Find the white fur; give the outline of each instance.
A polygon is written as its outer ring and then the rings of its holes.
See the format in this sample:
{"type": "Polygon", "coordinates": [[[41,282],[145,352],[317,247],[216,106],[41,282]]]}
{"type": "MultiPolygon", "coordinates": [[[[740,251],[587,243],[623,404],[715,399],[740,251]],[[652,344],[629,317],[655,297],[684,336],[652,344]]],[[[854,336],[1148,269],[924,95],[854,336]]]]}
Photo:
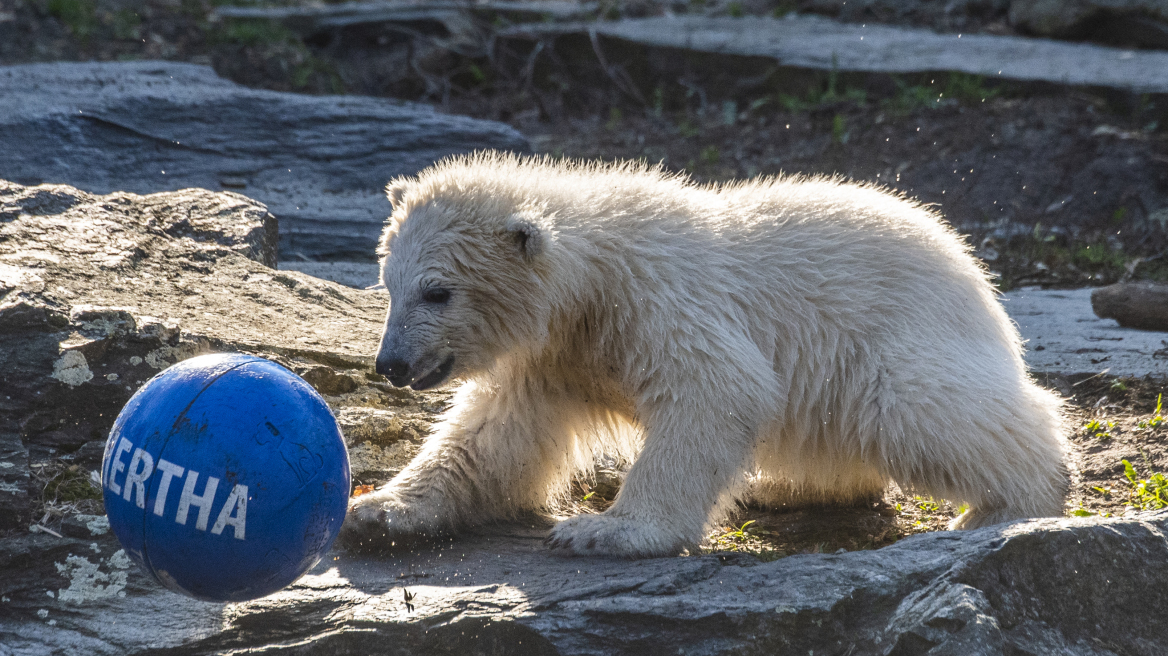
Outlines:
{"type": "Polygon", "coordinates": [[[977,261],[930,209],[879,189],[830,179],[778,178],[707,187],[636,164],[582,164],[484,154],[449,160],[390,185],[394,214],[382,242],[383,278],[393,301],[382,346],[406,354],[423,369],[454,356],[452,377],[464,380],[454,402],[416,460],[384,488],[355,501],[344,531],[351,544],[397,540],[416,534],[438,534],[519,512],[549,508],[576,472],[587,471],[601,451],[633,461],[620,494],[608,512],[570,518],[552,529],[549,544],[574,554],[663,555],[696,545],[719,512],[752,489],[771,503],[844,502],[879,494],[886,482],[971,506],[953,527],[968,528],[1016,518],[1061,514],[1066,484],[1058,399],[1031,382],[1023,362],[1020,340],[977,261]],[[417,300],[420,288],[436,283],[453,290],[449,303],[436,309],[417,300]]]}

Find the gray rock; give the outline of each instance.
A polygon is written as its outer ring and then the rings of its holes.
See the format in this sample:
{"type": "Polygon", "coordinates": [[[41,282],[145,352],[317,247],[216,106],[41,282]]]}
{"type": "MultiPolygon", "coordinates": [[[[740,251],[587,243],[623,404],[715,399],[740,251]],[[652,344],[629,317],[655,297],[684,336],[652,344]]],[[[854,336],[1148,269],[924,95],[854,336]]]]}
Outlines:
{"type": "MultiPolygon", "coordinates": [[[[17,430],[16,422],[8,418],[1,420],[5,425],[0,427],[0,528],[22,526],[29,521],[30,501],[29,494],[30,474],[28,452],[24,446],[17,430]]],[[[6,411],[2,414],[8,417],[13,417],[11,399],[2,399],[0,403],[3,403],[6,411]]]]}
{"type": "Polygon", "coordinates": [[[472,536],[375,558],[334,551],[327,560],[291,587],[265,599],[230,605],[199,603],[163,590],[125,564],[110,536],[56,537],[34,534],[0,543],[0,591],[7,599],[0,627],[9,654],[126,654],[176,648],[186,655],[257,649],[301,654],[376,653],[595,654],[599,655],[688,654],[955,654],[1160,654],[1168,640],[1168,626],[1160,617],[1168,596],[1168,512],[1122,519],[1067,519],[1026,522],[966,532],[918,535],[877,551],[791,556],[767,564],[737,553],[634,561],[550,557],[543,549],[540,529],[507,524],[472,536]]]}
{"type": "Polygon", "coordinates": [[[1054,374],[1097,373],[1105,371],[1114,376],[1168,376],[1168,333],[1124,327],[1113,319],[1097,317],[1092,308],[1093,289],[1073,290],[1018,289],[1002,295],[1004,307],[1018,325],[1025,343],[1027,364],[1033,371],[1054,374]]]}
{"type": "Polygon", "coordinates": [[[96,194],[120,190],[145,193],[194,187],[234,190],[263,202],[281,222],[281,252],[317,258],[340,254],[371,259],[379,231],[390,210],[381,190],[391,177],[414,173],[444,156],[480,149],[527,150],[527,143],[516,131],[502,124],[440,114],[428,106],[367,97],[321,97],[249,89],[217,77],[209,67],[179,63],[151,61],[119,63],[58,63],[0,67],[0,177],[25,184],[66,183],[96,194]]]}
{"type": "MultiPolygon", "coordinates": [[[[264,355],[303,373],[338,403],[386,405],[371,366],[388,298],[382,291],[354,290],[297,273],[275,271],[275,221],[262,205],[241,195],[195,189],[142,196],[125,193],[97,196],[60,184],[28,187],[0,181],[0,245],[0,481],[0,530],[26,529],[34,518],[60,528],[58,511],[83,502],[91,513],[100,511],[99,495],[87,488],[89,472],[98,468],[104,439],[118,412],[138,387],[168,365],[206,351],[244,351],[264,355]],[[41,479],[62,475],[72,481],[67,497],[42,505],[30,475],[30,466],[41,468],[41,479]]],[[[396,389],[391,399],[397,426],[421,413],[417,399],[440,402],[442,395],[417,396],[396,389]]],[[[355,444],[377,438],[383,447],[408,452],[398,441],[420,441],[420,433],[362,430],[357,425],[355,444]]]]}
{"type": "Polygon", "coordinates": [[[524,24],[501,30],[500,37],[538,39],[558,34],[595,32],[600,35],[648,45],[704,52],[774,58],[784,65],[814,69],[890,73],[956,71],[1004,79],[1108,87],[1148,93],[1168,93],[1168,53],[1129,50],[1038,39],[980,34],[939,34],[929,30],[874,24],[839,23],[818,17],[790,16],[782,19],[757,18],[665,17],[571,24],[524,24]]]}
{"type": "Polygon", "coordinates": [[[1122,326],[1160,332],[1168,331],[1168,285],[1147,281],[1116,284],[1096,289],[1092,292],[1091,299],[1092,307],[1097,317],[1114,319],[1122,326]]]}
{"type": "Polygon", "coordinates": [[[379,269],[377,264],[370,262],[338,261],[326,262],[286,261],[279,262],[278,267],[282,270],[291,270],[298,271],[317,278],[328,280],[359,289],[364,289],[377,286],[379,282],[379,269]]]}
{"type": "Polygon", "coordinates": [[[1129,25],[1137,24],[1141,19],[1149,22],[1149,28],[1154,31],[1157,23],[1161,30],[1168,30],[1168,1],[1164,0],[1012,0],[1009,9],[1009,20],[1013,26],[1043,36],[1076,38],[1084,36],[1098,28],[1101,22],[1125,18],[1129,25]]]}

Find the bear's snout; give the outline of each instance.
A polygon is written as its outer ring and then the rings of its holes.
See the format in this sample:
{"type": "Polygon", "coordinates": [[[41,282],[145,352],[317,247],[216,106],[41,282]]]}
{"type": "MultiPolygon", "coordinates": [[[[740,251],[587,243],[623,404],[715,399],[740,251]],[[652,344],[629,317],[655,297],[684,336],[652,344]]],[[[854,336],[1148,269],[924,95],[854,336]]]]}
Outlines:
{"type": "Polygon", "coordinates": [[[375,369],[377,373],[384,376],[396,387],[402,387],[406,385],[410,382],[410,363],[398,358],[379,356],[376,361],[375,369]]]}

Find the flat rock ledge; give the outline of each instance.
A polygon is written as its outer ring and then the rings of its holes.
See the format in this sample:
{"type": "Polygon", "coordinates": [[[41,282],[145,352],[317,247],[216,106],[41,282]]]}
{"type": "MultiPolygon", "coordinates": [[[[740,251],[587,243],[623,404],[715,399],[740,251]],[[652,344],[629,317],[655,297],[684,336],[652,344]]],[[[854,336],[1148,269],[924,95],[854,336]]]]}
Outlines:
{"type": "Polygon", "coordinates": [[[54,63],[0,67],[0,177],[24,184],[63,183],[100,195],[122,190],[141,194],[195,187],[239,192],[264,203],[281,222],[281,255],[317,258],[341,255],[370,259],[390,208],[382,189],[395,176],[412,174],[448,155],[488,149],[526,151],[530,148],[522,136],[506,124],[442,114],[423,104],[360,96],[316,96],[251,89],[218,77],[210,67],[166,61],[54,63]]]}
{"type": "Polygon", "coordinates": [[[1168,93],[1168,52],[1120,49],[1088,44],[1060,42],[1046,39],[975,34],[939,34],[930,30],[875,24],[842,23],[813,16],[790,16],[781,19],[692,16],[672,16],[587,23],[527,23],[500,30],[499,38],[541,39],[566,34],[594,34],[646,45],[707,53],[774,58],[780,65],[812,69],[888,73],[954,71],[1000,79],[1115,88],[1141,93],[1168,93]]]}
{"type": "Polygon", "coordinates": [[[599,655],[704,654],[950,654],[968,656],[987,654],[1162,654],[1168,635],[1162,613],[1168,600],[1168,512],[1123,519],[1064,519],[1031,521],[965,532],[917,535],[880,550],[791,556],[767,564],[739,553],[643,560],[569,559],[546,554],[536,529],[510,526],[413,551],[373,558],[337,552],[291,587],[259,601],[226,605],[197,602],[163,590],[131,567],[110,536],[78,523],[72,537],[28,536],[0,542],[3,600],[0,636],[4,654],[208,654],[245,652],[304,654],[594,654],[599,655]]]}

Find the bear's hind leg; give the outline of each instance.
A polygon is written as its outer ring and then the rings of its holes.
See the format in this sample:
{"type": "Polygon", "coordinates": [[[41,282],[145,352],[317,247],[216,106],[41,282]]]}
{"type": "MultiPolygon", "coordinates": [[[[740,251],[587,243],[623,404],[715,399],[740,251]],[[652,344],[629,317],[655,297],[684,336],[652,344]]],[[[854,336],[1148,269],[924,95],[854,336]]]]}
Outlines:
{"type": "Polygon", "coordinates": [[[1058,398],[1021,376],[1015,385],[1000,384],[979,389],[968,384],[961,393],[945,399],[927,394],[906,397],[907,401],[888,405],[878,442],[890,475],[904,490],[918,490],[952,502],[969,504],[969,509],[951,523],[950,529],[970,529],[1022,518],[1062,516],[1068,482],[1058,398]]]}

